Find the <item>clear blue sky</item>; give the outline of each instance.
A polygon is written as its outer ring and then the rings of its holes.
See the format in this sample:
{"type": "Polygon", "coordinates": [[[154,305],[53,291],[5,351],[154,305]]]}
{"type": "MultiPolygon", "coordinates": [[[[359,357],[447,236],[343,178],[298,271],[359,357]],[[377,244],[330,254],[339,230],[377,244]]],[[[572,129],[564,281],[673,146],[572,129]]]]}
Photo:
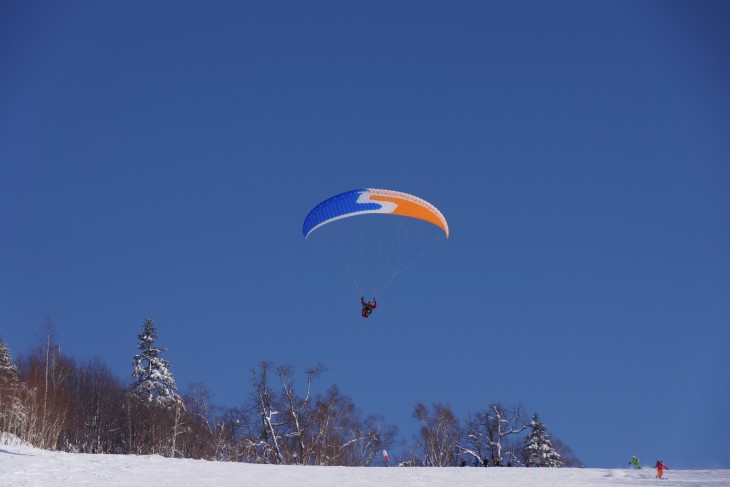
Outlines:
{"type": "Polygon", "coordinates": [[[449,403],[460,417],[498,401],[538,410],[550,429],[590,466],[623,466],[634,453],[649,462],[661,457],[673,468],[728,467],[730,372],[730,5],[722,1],[428,2],[59,2],[5,1],[0,4],[0,333],[17,356],[36,343],[46,315],[52,317],[64,352],[81,360],[100,354],[121,377],[128,376],[142,320],[154,318],[179,386],[205,381],[219,405],[240,405],[249,391],[249,370],[263,359],[304,367],[321,361],[331,369],[319,383],[339,385],[367,413],[382,413],[408,437],[416,429],[410,415],[417,401],[449,403]],[[390,188],[417,194],[439,206],[450,223],[452,238],[392,284],[370,321],[359,317],[358,294],[344,273],[320,258],[300,233],[308,209],[331,194],[360,187],[390,188]]]}

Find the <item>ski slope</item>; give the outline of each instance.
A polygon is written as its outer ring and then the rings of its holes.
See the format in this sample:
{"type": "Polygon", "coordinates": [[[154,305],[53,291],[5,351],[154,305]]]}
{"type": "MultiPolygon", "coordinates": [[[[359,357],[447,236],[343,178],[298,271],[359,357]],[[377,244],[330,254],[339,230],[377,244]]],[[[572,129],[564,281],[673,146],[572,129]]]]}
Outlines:
{"type": "Polygon", "coordinates": [[[362,487],[366,486],[389,487],[468,487],[479,486],[502,487],[540,486],[549,487],[626,486],[662,485],[667,486],[730,486],[730,470],[697,470],[669,471],[665,480],[656,480],[654,469],[631,470],[621,469],[473,468],[390,468],[279,466],[216,462],[182,459],[169,459],[158,456],[98,455],[45,451],[11,441],[7,444],[0,443],[0,487],[112,486],[197,487],[362,487]]]}

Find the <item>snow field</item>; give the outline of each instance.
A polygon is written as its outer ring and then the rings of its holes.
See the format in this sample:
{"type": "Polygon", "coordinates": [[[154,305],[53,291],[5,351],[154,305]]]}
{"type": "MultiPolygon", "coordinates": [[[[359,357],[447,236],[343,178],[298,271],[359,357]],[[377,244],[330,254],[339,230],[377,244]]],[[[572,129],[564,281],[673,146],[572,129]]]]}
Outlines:
{"type": "Polygon", "coordinates": [[[169,459],[158,456],[98,455],[45,451],[5,438],[0,444],[0,487],[118,486],[151,487],[340,487],[473,487],[477,486],[506,487],[540,486],[545,487],[634,486],[656,485],[659,481],[664,486],[730,486],[730,470],[669,470],[665,480],[654,479],[655,470],[649,467],[641,470],[619,469],[481,468],[469,467],[433,468],[404,468],[281,466],[218,462],[186,459],[169,459]]]}

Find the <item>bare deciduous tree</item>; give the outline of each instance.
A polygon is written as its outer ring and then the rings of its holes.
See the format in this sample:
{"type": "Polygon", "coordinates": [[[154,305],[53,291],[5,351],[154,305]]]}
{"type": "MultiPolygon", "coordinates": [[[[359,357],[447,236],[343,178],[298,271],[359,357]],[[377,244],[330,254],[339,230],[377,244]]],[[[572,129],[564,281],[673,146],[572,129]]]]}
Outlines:
{"type": "Polygon", "coordinates": [[[260,422],[261,428],[258,445],[262,450],[262,458],[271,463],[285,463],[285,458],[280,443],[284,434],[282,430],[287,424],[281,416],[279,409],[279,403],[277,395],[268,383],[268,371],[272,364],[266,360],[259,363],[259,370],[252,369],[252,377],[253,395],[255,403],[256,415],[260,422]]]}
{"type": "Polygon", "coordinates": [[[463,432],[460,423],[449,406],[437,403],[433,405],[433,412],[430,413],[425,405],[417,403],[412,416],[422,424],[416,440],[420,448],[423,464],[427,466],[456,466],[457,456],[460,450],[458,444],[462,440],[463,432]]]}
{"type": "Polygon", "coordinates": [[[495,403],[490,405],[486,413],[486,428],[491,450],[491,454],[494,465],[499,466],[503,465],[506,455],[515,460],[519,447],[508,442],[510,438],[523,432],[527,427],[523,420],[524,414],[522,406],[519,404],[511,408],[505,408],[499,403],[495,403]]]}
{"type": "Polygon", "coordinates": [[[552,437],[552,444],[554,448],[559,454],[563,461],[563,465],[566,467],[583,467],[583,462],[575,455],[570,447],[558,438],[552,437]]]}
{"type": "Polygon", "coordinates": [[[527,426],[522,419],[524,415],[521,404],[507,409],[499,403],[493,403],[489,407],[470,416],[467,422],[465,441],[466,447],[462,447],[462,451],[480,459],[481,463],[486,457],[493,466],[503,466],[506,458],[510,462],[517,460],[520,449],[517,441],[513,441],[527,426]]]}
{"type": "Polygon", "coordinates": [[[307,369],[306,391],[304,397],[300,397],[296,394],[294,386],[294,367],[290,365],[281,366],[277,368],[277,373],[280,379],[282,387],[283,405],[286,409],[287,418],[290,424],[288,439],[291,444],[289,449],[292,453],[294,463],[303,464],[309,463],[312,453],[307,447],[306,441],[311,429],[311,417],[310,405],[311,387],[314,379],[319,376],[327,369],[319,363],[317,366],[307,369]]]}

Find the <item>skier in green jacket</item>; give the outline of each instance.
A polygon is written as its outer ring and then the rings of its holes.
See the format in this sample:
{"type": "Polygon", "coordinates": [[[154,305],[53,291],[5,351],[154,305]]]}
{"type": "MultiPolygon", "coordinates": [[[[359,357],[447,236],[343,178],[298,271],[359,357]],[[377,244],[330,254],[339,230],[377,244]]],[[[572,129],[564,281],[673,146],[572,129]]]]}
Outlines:
{"type": "Polygon", "coordinates": [[[629,463],[629,464],[633,466],[633,468],[637,469],[641,469],[640,463],[638,457],[635,456],[634,455],[629,463]]]}

